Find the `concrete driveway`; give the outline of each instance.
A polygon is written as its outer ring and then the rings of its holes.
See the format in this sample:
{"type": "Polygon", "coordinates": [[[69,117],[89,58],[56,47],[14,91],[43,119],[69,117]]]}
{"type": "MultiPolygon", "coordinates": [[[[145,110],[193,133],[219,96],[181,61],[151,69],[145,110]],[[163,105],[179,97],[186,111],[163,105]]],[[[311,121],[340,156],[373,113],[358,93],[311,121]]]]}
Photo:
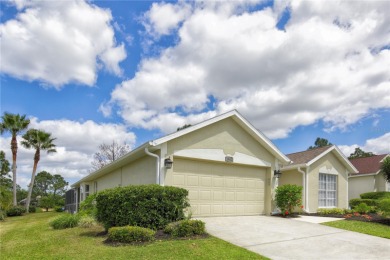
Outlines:
{"type": "Polygon", "coordinates": [[[244,217],[218,217],[198,218],[206,223],[206,228],[208,233],[231,243],[255,252],[272,259],[378,259],[390,259],[390,240],[363,234],[343,230],[312,223],[276,217],[264,216],[246,216],[244,217]]]}

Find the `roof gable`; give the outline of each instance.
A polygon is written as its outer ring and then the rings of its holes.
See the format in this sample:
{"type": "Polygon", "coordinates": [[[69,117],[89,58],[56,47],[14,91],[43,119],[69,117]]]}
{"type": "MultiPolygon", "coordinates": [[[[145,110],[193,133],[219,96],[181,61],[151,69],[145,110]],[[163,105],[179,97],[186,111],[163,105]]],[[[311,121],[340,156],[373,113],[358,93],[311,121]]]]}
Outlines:
{"type": "Polygon", "coordinates": [[[223,120],[227,118],[231,118],[257,141],[263,146],[273,155],[279,160],[283,163],[289,163],[290,161],[264,134],[259,131],[251,124],[236,110],[233,110],[228,112],[204,121],[168,135],[152,141],[149,143],[153,146],[157,146],[190,133],[199,129],[223,120]]]}
{"type": "Polygon", "coordinates": [[[360,175],[361,174],[375,174],[379,172],[381,166],[381,162],[385,157],[390,156],[387,154],[384,154],[380,155],[376,155],[368,157],[352,159],[350,159],[350,161],[358,170],[360,175]]]}
{"type": "Polygon", "coordinates": [[[286,155],[292,162],[287,168],[307,167],[311,165],[317,161],[324,156],[332,152],[351,173],[356,174],[358,171],[352,164],[339,149],[336,145],[329,145],[331,146],[326,146],[308,150],[306,151],[298,152],[286,155]]]}

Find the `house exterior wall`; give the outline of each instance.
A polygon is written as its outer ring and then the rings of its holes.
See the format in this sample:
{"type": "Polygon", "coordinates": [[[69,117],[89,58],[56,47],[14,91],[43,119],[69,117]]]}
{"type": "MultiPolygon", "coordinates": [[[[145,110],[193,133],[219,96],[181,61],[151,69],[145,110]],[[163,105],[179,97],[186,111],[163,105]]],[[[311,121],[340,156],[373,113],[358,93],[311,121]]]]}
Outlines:
{"type": "Polygon", "coordinates": [[[144,184],[151,184],[156,183],[156,160],[150,156],[145,155],[145,156],[113,171],[91,182],[91,187],[94,187],[93,182],[97,182],[97,192],[105,189],[112,188],[120,186],[137,185],[144,184]]]}
{"type": "Polygon", "coordinates": [[[300,186],[302,186],[303,182],[302,181],[302,174],[295,169],[292,170],[284,171],[279,179],[279,185],[292,184],[300,186]]]}
{"type": "Polygon", "coordinates": [[[360,194],[368,192],[372,192],[377,191],[376,184],[376,176],[374,175],[370,175],[368,176],[362,176],[350,177],[349,180],[349,199],[360,198],[360,194]]]}
{"type": "MultiPolygon", "coordinates": [[[[173,167],[175,167],[175,160],[172,155],[177,151],[192,149],[208,149],[223,150],[224,155],[233,155],[238,152],[253,157],[258,158],[270,164],[265,170],[266,174],[265,181],[266,184],[264,190],[264,206],[266,214],[270,213],[273,206],[271,195],[271,187],[274,183],[274,181],[271,174],[275,168],[275,157],[263,147],[249,134],[231,118],[227,118],[206,127],[197,130],[172,140],[168,142],[166,152],[164,157],[169,157],[173,158],[173,167]]],[[[165,185],[173,185],[173,169],[164,170],[164,181],[165,185]]]]}
{"type": "Polygon", "coordinates": [[[387,183],[382,173],[378,173],[376,176],[375,180],[376,180],[375,184],[375,188],[376,190],[374,191],[387,191],[387,183]]]}
{"type": "Polygon", "coordinates": [[[319,175],[319,173],[329,174],[333,174],[337,176],[337,203],[336,207],[341,208],[348,208],[348,173],[346,168],[333,153],[329,153],[312,164],[309,168],[309,172],[308,176],[309,180],[308,188],[309,208],[310,212],[316,212],[318,209],[319,175]]]}

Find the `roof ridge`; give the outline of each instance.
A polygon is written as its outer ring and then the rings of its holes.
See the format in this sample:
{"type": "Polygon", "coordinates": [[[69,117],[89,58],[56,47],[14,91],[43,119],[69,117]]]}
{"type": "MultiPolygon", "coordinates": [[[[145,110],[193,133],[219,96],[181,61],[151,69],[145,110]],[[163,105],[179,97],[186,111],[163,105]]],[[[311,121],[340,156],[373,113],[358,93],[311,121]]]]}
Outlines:
{"type": "Polygon", "coordinates": [[[335,145],[328,145],[326,146],[318,147],[302,151],[295,152],[287,154],[286,154],[287,156],[290,155],[301,153],[309,152],[312,151],[320,149],[328,148],[333,146],[335,145]]]}

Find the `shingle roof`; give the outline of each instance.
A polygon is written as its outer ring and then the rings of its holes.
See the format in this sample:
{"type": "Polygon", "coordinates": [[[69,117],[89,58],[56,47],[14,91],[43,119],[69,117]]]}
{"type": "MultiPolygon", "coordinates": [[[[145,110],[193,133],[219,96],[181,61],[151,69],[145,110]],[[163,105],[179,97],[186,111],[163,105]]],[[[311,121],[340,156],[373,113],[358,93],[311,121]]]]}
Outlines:
{"type": "Polygon", "coordinates": [[[350,161],[355,167],[360,172],[357,174],[372,174],[377,173],[380,169],[381,164],[381,160],[387,156],[387,154],[383,154],[381,155],[377,155],[369,157],[362,158],[350,159],[350,161]]]}
{"type": "Polygon", "coordinates": [[[288,154],[287,153],[287,157],[292,161],[292,164],[290,165],[304,164],[309,162],[333,146],[331,145],[327,146],[326,146],[313,149],[305,151],[288,154]]]}

